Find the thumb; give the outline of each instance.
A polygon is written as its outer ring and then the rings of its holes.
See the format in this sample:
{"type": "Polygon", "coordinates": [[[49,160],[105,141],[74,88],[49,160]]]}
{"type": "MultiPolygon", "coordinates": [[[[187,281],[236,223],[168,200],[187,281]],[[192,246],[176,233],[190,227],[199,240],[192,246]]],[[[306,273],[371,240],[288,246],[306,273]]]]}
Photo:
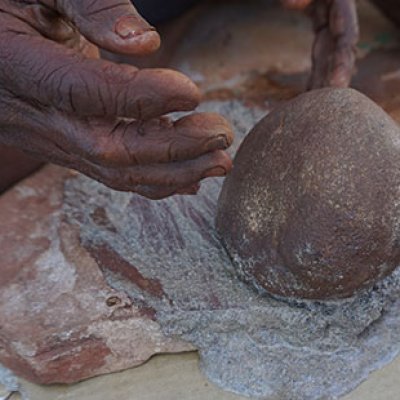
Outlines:
{"type": "Polygon", "coordinates": [[[77,27],[81,34],[86,37],[89,41],[103,49],[117,53],[143,55],[151,53],[157,50],[160,45],[160,38],[156,30],[143,19],[129,0],[62,0],[55,2],[57,10],[77,27]]]}

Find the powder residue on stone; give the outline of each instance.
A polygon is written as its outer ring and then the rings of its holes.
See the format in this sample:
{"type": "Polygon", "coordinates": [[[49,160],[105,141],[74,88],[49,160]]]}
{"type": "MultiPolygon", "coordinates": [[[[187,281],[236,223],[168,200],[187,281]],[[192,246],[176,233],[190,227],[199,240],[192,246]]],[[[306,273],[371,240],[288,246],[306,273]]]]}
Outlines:
{"type": "MultiPolygon", "coordinates": [[[[202,369],[209,379],[225,389],[254,398],[267,399],[316,400],[334,399],[353,389],[375,369],[382,367],[398,354],[400,347],[400,319],[398,312],[400,293],[400,274],[399,270],[370,290],[359,292],[355,297],[337,302],[285,302],[254,291],[234,277],[230,258],[220,243],[214,227],[217,200],[221,187],[222,179],[212,179],[204,183],[198,196],[176,197],[156,202],[149,201],[134,194],[115,192],[83,176],[68,180],[65,190],[64,211],[66,220],[79,228],[82,244],[92,252],[104,245],[137,270],[141,279],[139,283],[128,279],[111,267],[104,266],[103,272],[109,284],[119,290],[123,290],[137,302],[141,300],[155,311],[155,318],[166,335],[179,337],[193,344],[200,352],[202,369]],[[147,281],[163,290],[143,290],[147,281]],[[100,206],[103,210],[100,225],[96,211],[100,206]]],[[[237,137],[234,152],[247,131],[265,114],[265,110],[250,109],[238,102],[210,102],[202,105],[202,111],[218,111],[234,122],[237,137]]]]}

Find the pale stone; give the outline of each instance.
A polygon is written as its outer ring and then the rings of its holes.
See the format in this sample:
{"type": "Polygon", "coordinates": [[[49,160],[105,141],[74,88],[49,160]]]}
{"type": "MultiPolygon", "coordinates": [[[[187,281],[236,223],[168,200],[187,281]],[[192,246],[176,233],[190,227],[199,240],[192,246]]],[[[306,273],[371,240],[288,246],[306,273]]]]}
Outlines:
{"type": "MultiPolygon", "coordinates": [[[[70,320],[76,323],[78,334],[99,338],[100,350],[114,346],[112,327],[106,320],[122,321],[134,311],[144,313],[150,324],[157,323],[166,336],[183,339],[199,349],[202,368],[208,378],[223,388],[236,393],[270,400],[273,396],[295,400],[333,399],[356,387],[373,370],[381,367],[398,355],[400,339],[400,319],[397,312],[400,289],[400,271],[389,277],[373,290],[363,291],[347,301],[335,303],[308,303],[292,304],[261,296],[230,274],[232,263],[221,245],[214,227],[217,200],[222,180],[213,179],[205,182],[198,196],[176,197],[154,203],[134,194],[115,192],[87,178],[79,176],[62,176],[62,207],[58,207],[57,196],[52,196],[55,180],[47,188],[49,195],[38,204],[45,204],[50,198],[56,212],[48,214],[62,227],[53,239],[57,262],[52,262],[49,243],[29,264],[39,266],[36,279],[44,281],[47,275],[53,278],[53,284],[64,290],[56,276],[65,278],[65,290],[59,300],[56,290],[48,289],[52,304],[39,306],[40,314],[28,319],[32,326],[19,332],[12,326],[5,326],[13,333],[7,337],[11,344],[16,343],[10,358],[16,355],[30,363],[37,360],[37,351],[44,347],[40,339],[27,337],[27,332],[44,332],[35,323],[44,321],[37,317],[51,313],[53,308],[66,314],[43,318],[45,322],[54,320],[59,326],[46,325],[76,351],[76,360],[109,360],[108,371],[121,369],[121,355],[126,347],[127,335],[121,337],[122,346],[105,357],[97,347],[86,348],[65,330],[70,320]],[[68,309],[76,304],[85,304],[93,308],[94,316],[84,326],[79,313],[69,313],[68,309]],[[78,258],[84,274],[81,279],[76,279],[71,266],[78,258]],[[94,319],[105,309],[118,309],[112,317],[94,319]],[[83,296],[73,300],[67,294],[75,286],[83,296]],[[130,299],[136,307],[118,308],[124,298],[130,299]],[[62,271],[57,272],[57,265],[63,265],[62,271]]],[[[209,107],[237,121],[237,144],[264,111],[250,110],[238,102],[213,102],[203,105],[204,112],[209,107]]],[[[65,370],[69,381],[106,371],[91,364],[80,364],[81,370],[71,370],[72,362],[65,367],[62,356],[65,346],[46,353],[55,358],[40,365],[46,374],[54,373],[66,382],[65,370]]],[[[33,231],[33,237],[41,238],[40,232],[48,232],[46,218],[41,218],[33,231]]],[[[32,292],[27,287],[22,291],[26,299],[46,298],[46,291],[32,292]]],[[[22,207],[19,212],[21,219],[36,207],[31,197],[32,208],[22,207]]],[[[60,176],[60,170],[50,169],[42,173],[47,176],[60,176]]],[[[146,340],[146,332],[142,330],[140,339],[134,332],[131,347],[139,339],[146,340]]],[[[15,310],[32,309],[32,302],[26,301],[15,310]]],[[[155,337],[150,334],[151,349],[159,352],[155,337]]],[[[23,189],[23,198],[28,199],[32,191],[23,189]]],[[[47,349],[55,342],[46,335],[47,349]]],[[[31,234],[25,230],[19,239],[31,234]]],[[[9,366],[19,372],[17,365],[9,366]]],[[[10,282],[14,277],[8,272],[10,282]]]]}

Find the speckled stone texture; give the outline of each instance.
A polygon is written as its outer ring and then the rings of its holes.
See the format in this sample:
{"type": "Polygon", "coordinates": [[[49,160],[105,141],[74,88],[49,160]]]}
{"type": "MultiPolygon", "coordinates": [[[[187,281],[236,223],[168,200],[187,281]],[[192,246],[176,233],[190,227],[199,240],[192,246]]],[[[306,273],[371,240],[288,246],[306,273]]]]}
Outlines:
{"type": "Polygon", "coordinates": [[[369,287],[394,270],[400,263],[400,130],[396,123],[377,105],[359,92],[351,89],[325,89],[304,94],[281,106],[260,122],[247,136],[234,160],[235,168],[225,181],[219,201],[217,224],[222,239],[235,265],[238,275],[255,286],[264,288],[270,293],[285,297],[319,299],[332,299],[351,296],[359,288],[369,287]]]}
{"type": "MultiPolygon", "coordinates": [[[[23,296],[15,294],[17,277],[6,289],[0,312],[8,317],[1,320],[3,343],[10,343],[0,354],[1,361],[19,373],[22,365],[29,371],[58,374],[58,381],[74,372],[74,379],[120,368],[143,348],[148,352],[161,351],[166,336],[171,339],[169,351],[183,350],[182,340],[199,350],[202,368],[207,377],[224,389],[254,398],[280,400],[321,400],[334,399],[353,389],[374,370],[391,361],[400,351],[400,319],[398,312],[400,293],[399,269],[369,290],[361,290],[352,298],[334,302],[287,302],[257,293],[234,276],[232,263],[218,238],[214,223],[222,180],[214,179],[205,182],[198,196],[172,198],[153,203],[134,194],[115,192],[85,177],[62,175],[59,169],[45,171],[52,179],[47,187],[55,209],[50,218],[56,226],[76,234],[72,255],[79,261],[80,271],[88,271],[88,279],[81,282],[69,278],[72,269],[60,261],[64,257],[71,261],[71,252],[60,251],[57,243],[65,241],[66,234],[58,233],[52,241],[53,257],[46,251],[41,259],[40,281],[31,286],[25,285],[23,296]],[[76,331],[94,345],[86,348],[70,332],[76,320],[76,331]],[[105,361],[102,367],[91,368],[84,360],[105,361]],[[75,356],[64,363],[64,351],[72,351],[75,356]],[[34,335],[27,336],[27,325],[19,320],[26,318],[34,335]],[[12,309],[7,311],[5,298],[13,298],[12,309]],[[65,269],[65,280],[51,279],[65,269]],[[128,301],[132,306],[118,308],[119,300],[128,301]],[[17,355],[25,364],[11,364],[17,355]],[[104,358],[97,346],[102,346],[108,353],[104,358]],[[154,331],[161,347],[154,346],[154,331]],[[34,313],[39,304],[43,311],[34,313]],[[62,190],[57,193],[56,186],[61,184],[62,190]],[[141,323],[129,325],[131,319],[141,323]],[[139,320],[131,314],[140,315],[139,320]]],[[[265,110],[249,108],[236,101],[203,103],[202,111],[214,110],[227,116],[236,127],[237,141],[234,151],[247,131],[265,114],[265,110]]],[[[42,237],[40,227],[47,224],[45,216],[34,226],[25,223],[25,232],[18,237],[42,237]]],[[[19,186],[19,197],[33,195],[31,185],[19,186]]],[[[25,271],[38,262],[33,258],[24,260],[25,271]]],[[[35,211],[31,211],[22,206],[19,218],[35,211]]],[[[39,196],[38,204],[46,204],[46,200],[39,196]]]]}
{"type": "MultiPolygon", "coordinates": [[[[0,247],[2,251],[0,262],[0,362],[22,377],[38,383],[70,383],[101,374],[128,368],[141,364],[154,354],[194,350],[194,346],[181,340],[166,337],[155,319],[156,311],[146,300],[147,296],[169,303],[168,295],[156,275],[149,277],[136,267],[136,261],[128,261],[106,241],[95,241],[102,233],[113,236],[112,241],[123,242],[123,237],[119,238],[118,224],[129,221],[129,216],[124,214],[115,221],[109,217],[114,198],[129,202],[130,194],[117,193],[95,182],[85,182],[94,185],[89,199],[82,199],[79,176],[60,168],[49,166],[0,197],[0,247]],[[136,286],[139,292],[134,296],[127,295],[126,290],[114,290],[103,278],[110,273],[123,277],[125,283],[136,286]],[[93,236],[90,244],[83,245],[80,229],[85,218],[89,218],[93,236]],[[76,209],[76,199],[83,209],[76,209]],[[105,189],[104,193],[96,193],[97,189],[105,189]],[[85,210],[90,210],[89,214],[84,216],[85,210]],[[77,180],[78,188],[73,184],[77,180]]],[[[229,104],[210,103],[206,109],[211,110],[220,108],[222,112],[229,110],[237,131],[244,135],[264,112],[241,107],[237,101],[229,104]]],[[[149,208],[152,203],[135,196],[139,202],[134,209],[145,229],[154,229],[149,208]]],[[[167,210],[163,218],[173,221],[173,215],[167,210]]],[[[172,237],[168,241],[172,252],[176,244],[172,237]]],[[[173,259],[181,257],[180,244],[173,259]]],[[[199,224],[205,219],[199,215],[199,224]]],[[[158,252],[147,248],[146,252],[158,252]]]]}
{"type": "MultiPolygon", "coordinates": [[[[8,192],[0,198],[0,217],[1,225],[0,246],[2,250],[0,260],[0,361],[19,375],[37,383],[74,382],[99,374],[116,371],[141,364],[154,354],[161,352],[177,352],[193,349],[190,345],[178,340],[169,339],[162,334],[159,326],[154,320],[154,311],[141,301],[129,298],[124,292],[114,290],[106,283],[94,257],[79,244],[79,229],[66,222],[62,212],[64,180],[72,176],[62,168],[49,167],[8,192]]],[[[103,215],[101,209],[95,209],[93,217],[100,225],[103,215]]],[[[142,278],[141,285],[152,287],[152,283],[142,278]]]]}
{"type": "MultiPolygon", "coordinates": [[[[9,284],[15,288],[1,298],[8,319],[4,329],[0,328],[0,337],[11,344],[22,344],[1,349],[1,360],[11,365],[6,355],[22,360],[24,364],[13,364],[14,371],[35,371],[34,381],[53,379],[59,365],[67,375],[57,374],[58,381],[75,380],[131,366],[145,350],[147,356],[154,351],[164,351],[165,334],[184,338],[200,349],[203,371],[214,382],[225,389],[255,397],[284,400],[332,399],[352,389],[368,376],[370,372],[390,362],[399,353],[400,333],[398,276],[389,277],[372,290],[362,291],[354,298],[333,303],[308,302],[291,304],[258,295],[227,272],[232,266],[213,229],[216,207],[221,182],[207,182],[197,198],[178,198],[153,204],[133,195],[118,194],[82,177],[66,175],[61,169],[48,168],[1,199],[0,241],[2,252],[0,263],[3,270],[25,271],[9,284]],[[38,254],[47,253],[48,243],[59,239],[48,227],[50,222],[76,232],[79,246],[72,246],[84,268],[79,268],[75,285],[61,287],[58,301],[54,301],[61,285],[49,279],[61,273],[65,264],[44,262],[32,285],[38,254]],[[91,329],[91,341],[106,342],[112,352],[99,369],[79,360],[90,354],[77,337],[67,333],[78,331],[84,340],[88,326],[97,326],[97,317],[109,327],[102,331],[91,329]],[[131,318],[147,327],[148,318],[135,318],[138,309],[150,316],[151,332],[131,326],[131,318]],[[132,303],[133,307],[119,307],[115,294],[132,303]],[[152,332],[161,339],[144,343],[152,332]],[[44,313],[32,312],[39,304],[44,313]],[[40,352],[50,342],[50,351],[40,352]],[[106,247],[102,255],[94,249],[106,247]],[[108,261],[100,264],[105,253],[108,261]],[[48,208],[49,199],[56,206],[48,208]],[[134,345],[139,336],[141,345],[134,345]],[[160,338],[160,323],[164,334],[160,338]],[[2,238],[7,231],[7,242],[2,238]],[[14,321],[18,329],[11,328],[14,321]]],[[[200,84],[208,99],[243,99],[247,105],[256,103],[268,107],[303,91],[308,73],[312,36],[309,21],[300,14],[282,13],[278,1],[256,0],[251,2],[226,0],[210,3],[207,11],[192,17],[182,45],[173,58],[172,65],[188,74],[200,84]]],[[[400,122],[400,103],[399,54],[396,29],[388,24],[364,1],[360,1],[362,27],[358,69],[353,85],[376,101],[400,122]]],[[[204,106],[203,110],[222,112],[235,124],[237,136],[236,149],[241,139],[267,111],[256,109],[250,110],[240,103],[215,101],[204,106]]],[[[180,379],[168,380],[172,372],[167,367],[162,382],[167,382],[160,398],[185,400],[190,397],[221,399],[218,395],[201,397],[193,386],[180,386],[180,379]],[[178,391],[167,389],[172,381],[178,391]]],[[[46,391],[49,398],[87,399],[77,385],[72,391],[67,387],[46,391]]],[[[95,400],[99,397],[96,392],[116,379],[110,376],[82,384],[95,400]]],[[[135,398],[137,388],[133,384],[121,395],[126,386],[111,392],[109,398],[135,398]]],[[[0,368],[0,377],[13,391],[18,385],[18,381],[0,368]]],[[[175,339],[168,347],[170,351],[179,351],[188,346],[175,339]]],[[[150,372],[149,385],[153,386],[157,375],[150,372]]],[[[63,258],[56,244],[51,253],[63,258]]],[[[375,396],[382,400],[386,391],[375,396]]],[[[146,392],[141,398],[154,398],[146,392]]],[[[96,356],[96,345],[90,348],[96,356]]]]}

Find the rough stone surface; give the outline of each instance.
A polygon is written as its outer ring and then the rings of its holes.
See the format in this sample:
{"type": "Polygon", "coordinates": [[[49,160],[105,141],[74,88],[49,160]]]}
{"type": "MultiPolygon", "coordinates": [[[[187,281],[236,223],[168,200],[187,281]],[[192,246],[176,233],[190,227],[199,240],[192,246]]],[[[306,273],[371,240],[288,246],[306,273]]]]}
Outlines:
{"type": "Polygon", "coordinates": [[[302,95],[280,107],[260,122],[246,138],[235,157],[234,170],[225,181],[219,201],[217,227],[239,275],[243,279],[276,295],[287,297],[321,299],[348,297],[361,288],[371,286],[394,270],[400,262],[400,130],[395,122],[378,106],[363,95],[351,89],[325,89],[302,95]]]}
{"type": "MultiPolygon", "coordinates": [[[[80,231],[82,223],[72,223],[74,215],[82,215],[82,208],[89,204],[88,224],[81,233],[89,250],[91,241],[106,242],[114,229],[111,246],[117,253],[116,258],[136,263],[136,271],[145,277],[151,273],[152,287],[162,288],[167,295],[179,289],[170,299],[178,305],[175,313],[169,301],[154,297],[153,306],[163,306],[155,317],[163,324],[165,333],[185,336],[201,349],[203,369],[212,380],[226,389],[270,399],[327,399],[335,397],[353,388],[373,370],[389,362],[399,351],[398,295],[395,289],[397,280],[390,277],[385,284],[351,300],[332,304],[306,303],[288,307],[286,303],[259,296],[226,273],[231,265],[222,248],[216,250],[205,238],[216,238],[215,231],[211,233],[220,183],[208,183],[202,188],[202,198],[178,199],[151,205],[136,198],[130,202],[130,196],[120,196],[82,178],[68,179],[66,196],[69,206],[55,211],[67,224],[80,231]],[[152,222],[145,224],[143,230],[136,230],[138,207],[144,207],[152,222]],[[170,258],[167,234],[180,244],[178,257],[170,258]],[[332,339],[341,344],[325,350],[313,345],[313,338],[319,338],[327,343],[332,339]],[[343,331],[341,324],[352,327],[354,318],[356,330],[340,342],[343,331]],[[315,333],[304,344],[297,338],[302,331],[315,333]],[[245,319],[251,297],[258,307],[245,319]],[[104,199],[105,211],[96,211],[96,200],[104,199]],[[177,222],[169,217],[177,208],[183,209],[177,222]],[[155,251],[149,255],[147,235],[155,235],[151,242],[155,251]],[[299,358],[303,371],[294,367],[299,358]],[[278,317],[287,310],[294,313],[278,317]],[[214,296],[222,288],[223,296],[214,296]],[[139,242],[130,250],[129,243],[139,242]],[[304,365],[309,356],[314,361],[304,365]],[[295,325],[299,318],[306,323],[295,325]],[[334,366],[341,362],[343,369],[334,366]],[[298,315],[291,322],[290,315],[298,315]],[[227,297],[232,287],[232,298],[227,297]]],[[[247,2],[236,1],[217,2],[205,13],[195,16],[192,25],[198,37],[185,33],[185,47],[179,52],[175,65],[200,83],[210,99],[243,98],[247,103],[272,104],[304,91],[311,44],[311,31],[307,19],[294,15],[284,17],[259,5],[270,0],[247,2]]],[[[397,34],[365,1],[360,1],[364,24],[361,31],[360,56],[369,55],[360,62],[354,85],[375,100],[400,121],[397,34]]],[[[130,400],[139,394],[130,373],[124,378],[133,385],[118,386],[119,391],[103,391],[104,386],[110,387],[123,374],[117,374],[92,380],[72,386],[41,388],[43,392],[25,398],[30,400],[54,399],[120,398],[130,400]]],[[[4,226],[10,231],[18,226],[21,232],[16,239],[21,244],[10,247],[10,252],[31,251],[28,238],[47,218],[38,213],[38,223],[29,222],[22,226],[16,223],[32,209],[32,221],[36,209],[31,202],[20,203],[15,197],[6,197],[13,205],[1,216],[0,237],[4,226]],[[13,225],[4,225],[4,214],[18,214],[13,225]]],[[[152,388],[160,384],[160,392],[152,396],[146,389],[140,398],[175,399],[202,398],[219,400],[223,396],[188,392],[197,391],[191,386],[181,386],[180,378],[168,380],[172,373],[169,363],[162,374],[165,384],[149,383],[152,388]],[[173,385],[175,390],[168,390],[168,384],[173,385]]],[[[211,111],[221,111],[234,121],[240,138],[264,113],[247,111],[236,102],[222,104],[210,103],[211,111]]],[[[102,271],[119,294],[122,286],[131,298],[153,298],[149,292],[142,293],[143,281],[139,285],[109,271],[106,264],[102,271]]],[[[394,385],[393,397],[380,389],[386,382],[378,377],[374,390],[367,389],[374,399],[397,399],[394,385]]],[[[46,179],[44,175],[56,173],[57,177],[50,185],[62,185],[66,178],[60,170],[47,169],[41,173],[35,185],[46,179]]],[[[7,381],[12,391],[18,381],[0,368],[0,381],[7,381]]],[[[35,314],[23,328],[40,325],[41,319],[35,314]]],[[[27,332],[13,332],[14,338],[26,343],[27,332]]],[[[75,360],[79,361],[79,343],[76,342],[75,360]]],[[[95,369],[80,375],[98,374],[100,370],[95,369]]],[[[147,378],[154,380],[156,375],[152,369],[147,378]]],[[[91,314],[87,309],[78,311],[87,317],[91,314]]],[[[38,187],[28,184],[30,193],[38,187]]],[[[42,193],[40,199],[45,202],[47,197],[42,193]]],[[[106,333],[111,337],[113,330],[109,329],[106,333]]],[[[142,374],[138,382],[146,379],[142,374]]]]}
{"type": "MultiPolygon", "coordinates": [[[[74,382],[96,375],[120,370],[141,364],[154,354],[194,350],[193,346],[177,339],[169,339],[162,334],[159,325],[155,320],[156,310],[146,302],[146,295],[170,303],[164,289],[156,276],[148,277],[135,267],[136,261],[128,262],[106,242],[83,246],[81,242],[80,225],[82,216],[78,218],[79,223],[71,223],[72,218],[87,209],[94,240],[101,231],[119,240],[117,227],[122,221],[127,222],[130,218],[123,215],[121,221],[110,219],[107,208],[115,195],[117,199],[128,199],[131,195],[108,191],[96,198],[95,191],[102,186],[94,182],[93,195],[82,204],[83,210],[74,209],[67,219],[70,202],[80,199],[81,188],[68,189],[77,176],[57,167],[47,167],[36,175],[17,186],[0,198],[0,248],[4,250],[0,260],[0,362],[21,376],[38,383],[74,382]],[[139,291],[135,296],[128,296],[124,290],[115,290],[106,283],[103,276],[113,272],[136,285],[139,291]]],[[[240,103],[233,102],[221,107],[229,110],[237,131],[244,135],[264,112],[240,108],[240,103]]],[[[150,216],[146,211],[147,201],[140,205],[144,210],[136,212],[152,227],[150,216]]],[[[215,109],[217,103],[209,103],[207,110],[215,109]]]]}
{"type": "MultiPolygon", "coordinates": [[[[82,244],[91,253],[103,252],[134,266],[139,273],[155,283],[152,290],[144,291],[136,281],[126,279],[128,271],[118,273],[105,262],[104,269],[107,282],[117,290],[124,291],[132,298],[141,298],[157,311],[156,318],[166,334],[182,338],[194,344],[200,350],[203,370],[209,378],[226,389],[249,396],[272,399],[329,399],[344,394],[366,378],[368,373],[392,359],[399,352],[400,324],[397,315],[398,300],[400,293],[399,272],[392,275],[371,290],[363,290],[349,300],[334,302],[306,302],[290,304],[257,294],[249,287],[238,282],[231,273],[232,266],[214,228],[214,219],[222,180],[211,180],[205,183],[199,195],[195,197],[177,197],[158,202],[150,202],[138,196],[113,192],[84,177],[66,182],[64,209],[66,221],[79,227],[82,244]],[[115,228],[102,228],[93,218],[94,209],[104,207],[108,222],[102,225],[115,228]]],[[[252,113],[236,102],[228,102],[223,106],[211,102],[208,106],[228,116],[237,125],[238,146],[247,126],[252,126],[261,113],[252,113]]]]}
{"type": "MultiPolygon", "coordinates": [[[[226,389],[250,396],[262,398],[318,399],[333,398],[346,392],[365,379],[369,372],[392,359],[399,350],[399,321],[397,311],[400,292],[399,273],[395,273],[371,290],[360,291],[353,299],[336,302],[306,302],[290,304],[257,294],[248,286],[240,283],[231,273],[233,267],[213,228],[221,180],[210,180],[204,184],[200,195],[193,197],[177,197],[158,202],[151,202],[135,195],[113,192],[94,182],[82,177],[66,181],[63,210],[65,221],[78,228],[82,245],[86,250],[104,260],[103,271],[108,283],[116,290],[125,292],[131,298],[141,300],[156,311],[155,317],[167,335],[182,338],[194,344],[200,351],[203,369],[208,377],[226,389]],[[118,271],[112,266],[116,264],[136,266],[133,276],[127,267],[118,271]],[[145,291],[139,276],[145,276],[151,283],[145,291]],[[100,224],[95,211],[100,207],[105,210],[100,224]]],[[[204,104],[204,109],[213,108],[226,115],[237,125],[238,143],[261,113],[251,112],[236,102],[204,104]]]]}
{"type": "MultiPolygon", "coordinates": [[[[64,220],[62,212],[63,200],[63,182],[69,175],[59,168],[49,167],[1,197],[0,202],[0,218],[1,224],[0,247],[2,251],[0,262],[0,361],[19,375],[38,383],[72,382],[103,373],[120,370],[140,364],[155,353],[185,351],[193,347],[178,340],[167,339],[161,332],[159,326],[154,320],[154,311],[142,302],[130,298],[123,292],[112,289],[105,281],[95,259],[79,244],[79,231],[64,220]]],[[[98,210],[92,216],[100,225],[102,220],[102,210],[98,210]]],[[[152,287],[151,283],[142,278],[142,285],[152,287]]]]}

